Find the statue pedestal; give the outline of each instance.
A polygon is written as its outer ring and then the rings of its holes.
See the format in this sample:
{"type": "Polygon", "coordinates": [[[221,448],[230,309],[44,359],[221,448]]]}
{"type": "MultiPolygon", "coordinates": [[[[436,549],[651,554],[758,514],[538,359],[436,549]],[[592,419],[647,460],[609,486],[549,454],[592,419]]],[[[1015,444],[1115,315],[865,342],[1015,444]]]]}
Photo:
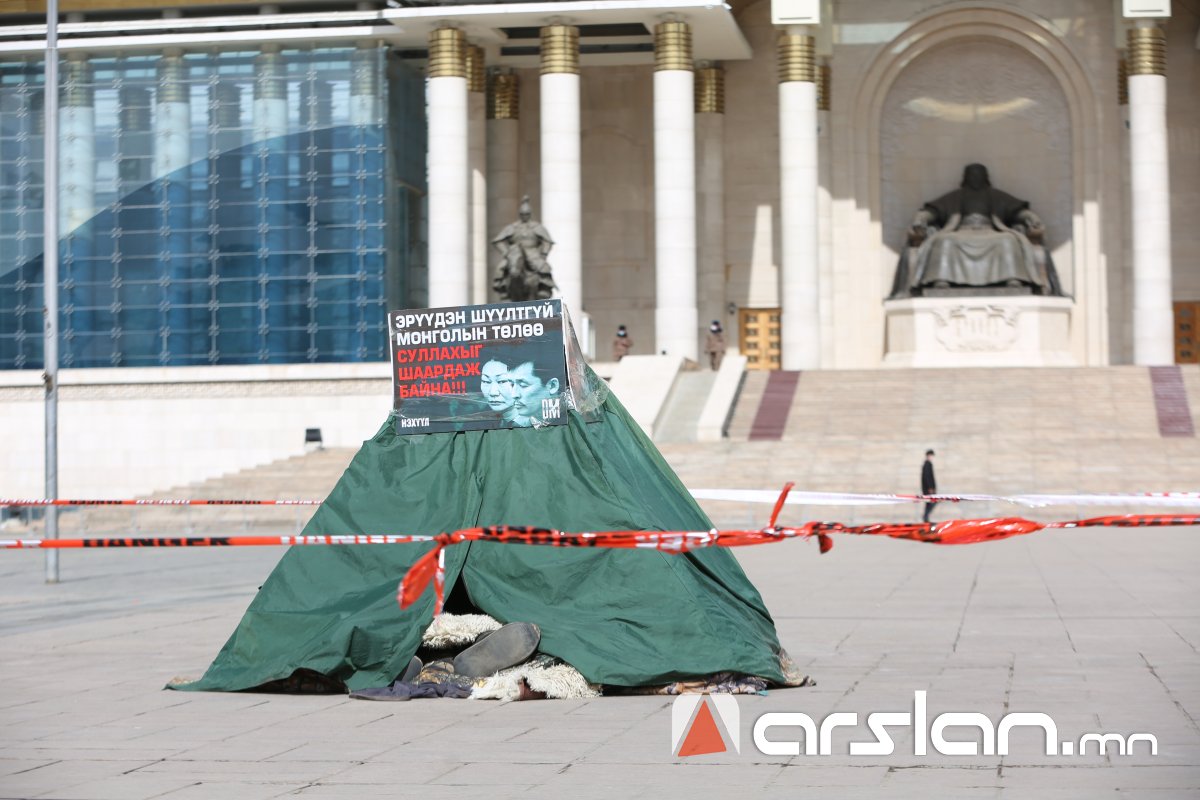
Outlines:
{"type": "Polygon", "coordinates": [[[1072,366],[1078,365],[1070,349],[1070,332],[1074,300],[1065,297],[1009,296],[920,297],[884,301],[886,332],[884,367],[983,367],[1072,366]]]}

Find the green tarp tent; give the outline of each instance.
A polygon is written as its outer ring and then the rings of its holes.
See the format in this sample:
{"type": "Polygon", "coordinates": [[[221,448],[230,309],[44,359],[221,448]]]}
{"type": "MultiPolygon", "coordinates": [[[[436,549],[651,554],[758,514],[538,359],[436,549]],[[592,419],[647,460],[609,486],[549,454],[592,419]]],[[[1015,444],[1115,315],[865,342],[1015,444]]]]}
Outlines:
{"type": "MultiPolygon", "coordinates": [[[[605,398],[600,421],[589,423],[572,411],[568,424],[550,427],[399,436],[390,420],[362,448],[305,529],[304,534],[424,534],[492,524],[535,525],[567,530],[705,530],[712,526],[678,478],[614,396],[605,398]]],[[[542,630],[540,650],[570,663],[592,683],[628,686],[659,684],[729,670],[784,682],[775,626],[760,597],[729,550],[715,548],[676,556],[649,550],[564,548],[473,542],[446,548],[446,597],[459,585],[476,609],[502,622],[535,622],[542,630]]],[[[200,681],[175,688],[226,691],[251,689],[307,668],[354,688],[389,685],[405,669],[433,615],[433,587],[411,608],[401,612],[396,599],[398,583],[412,564],[430,545],[295,546],[284,555],[253,600],[237,628],[200,681]]]]}

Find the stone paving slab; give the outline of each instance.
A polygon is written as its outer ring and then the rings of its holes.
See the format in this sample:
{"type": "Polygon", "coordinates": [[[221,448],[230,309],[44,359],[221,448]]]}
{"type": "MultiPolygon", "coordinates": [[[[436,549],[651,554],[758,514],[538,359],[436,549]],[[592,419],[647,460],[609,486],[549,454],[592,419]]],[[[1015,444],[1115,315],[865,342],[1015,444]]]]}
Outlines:
{"type": "MultiPolygon", "coordinates": [[[[671,756],[671,698],[627,697],[508,704],[455,700],[367,703],[336,696],[172,693],[161,688],[175,675],[199,675],[220,647],[281,551],[263,547],[234,550],[63,552],[61,585],[44,585],[42,553],[0,552],[0,797],[81,800],[316,798],[727,797],[736,793],[771,798],[1180,798],[1200,796],[1200,593],[1195,578],[1200,542],[1195,529],[1051,531],[991,544],[950,547],[843,537],[822,557],[812,543],[790,542],[737,552],[773,612],[784,645],[818,685],[739,699],[741,752],[677,759],[671,756]],[[930,718],[944,711],[976,711],[995,721],[1012,710],[1049,713],[1063,741],[1091,732],[1151,732],[1159,739],[1156,757],[1141,743],[1134,755],[1045,756],[1039,731],[1016,729],[1010,756],[916,756],[912,729],[895,727],[892,756],[850,756],[849,742],[871,740],[864,719],[869,712],[911,710],[915,690],[927,691],[930,718]],[[833,730],[830,756],[765,756],[756,751],[750,737],[755,719],[769,711],[805,712],[818,721],[831,712],[858,712],[861,725],[833,730]]],[[[776,728],[771,738],[799,737],[796,728],[776,728]]],[[[950,738],[969,740],[971,729],[950,728],[950,738]]]]}

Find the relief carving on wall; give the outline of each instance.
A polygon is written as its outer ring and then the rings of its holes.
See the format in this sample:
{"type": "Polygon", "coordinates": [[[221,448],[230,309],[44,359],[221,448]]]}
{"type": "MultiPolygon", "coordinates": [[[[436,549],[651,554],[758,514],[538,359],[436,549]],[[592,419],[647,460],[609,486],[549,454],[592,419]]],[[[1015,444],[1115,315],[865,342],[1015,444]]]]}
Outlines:
{"type": "Polygon", "coordinates": [[[937,324],[936,339],[950,352],[1000,352],[1011,349],[1018,339],[1017,318],[1020,312],[1017,307],[987,303],[978,305],[959,305],[948,308],[933,309],[933,314],[937,324]]]}

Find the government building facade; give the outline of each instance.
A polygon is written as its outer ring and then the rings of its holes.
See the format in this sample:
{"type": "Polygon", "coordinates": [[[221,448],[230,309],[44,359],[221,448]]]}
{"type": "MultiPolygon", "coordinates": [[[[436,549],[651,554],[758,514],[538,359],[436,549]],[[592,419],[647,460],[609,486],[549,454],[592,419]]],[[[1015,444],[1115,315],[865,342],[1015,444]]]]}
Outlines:
{"type": "MultiPolygon", "coordinates": [[[[332,381],[354,393],[387,374],[386,310],[492,302],[493,237],[515,218],[524,195],[554,242],[547,261],[593,360],[605,361],[613,330],[627,325],[635,354],[664,354],[698,362],[706,329],[715,319],[751,369],[1160,365],[1198,361],[1195,326],[1200,307],[1200,23],[1194,4],[1100,0],[965,2],[834,0],[567,0],[563,2],[377,2],[266,5],[102,0],[63,0],[58,35],[58,247],[60,362],[99,403],[145,383],[162,402],[192,398],[180,388],[236,383],[251,397],[282,380],[320,416],[360,408],[320,401],[332,381]],[[913,225],[925,204],[959,188],[967,164],[984,164],[993,187],[1028,204],[1037,221],[983,220],[989,236],[1012,237],[1049,283],[920,284],[931,250],[922,237],[968,236],[957,250],[984,260],[970,231],[913,225]]],[[[0,0],[0,385],[34,404],[43,362],[46,25],[41,0],[0,0]]]]}

